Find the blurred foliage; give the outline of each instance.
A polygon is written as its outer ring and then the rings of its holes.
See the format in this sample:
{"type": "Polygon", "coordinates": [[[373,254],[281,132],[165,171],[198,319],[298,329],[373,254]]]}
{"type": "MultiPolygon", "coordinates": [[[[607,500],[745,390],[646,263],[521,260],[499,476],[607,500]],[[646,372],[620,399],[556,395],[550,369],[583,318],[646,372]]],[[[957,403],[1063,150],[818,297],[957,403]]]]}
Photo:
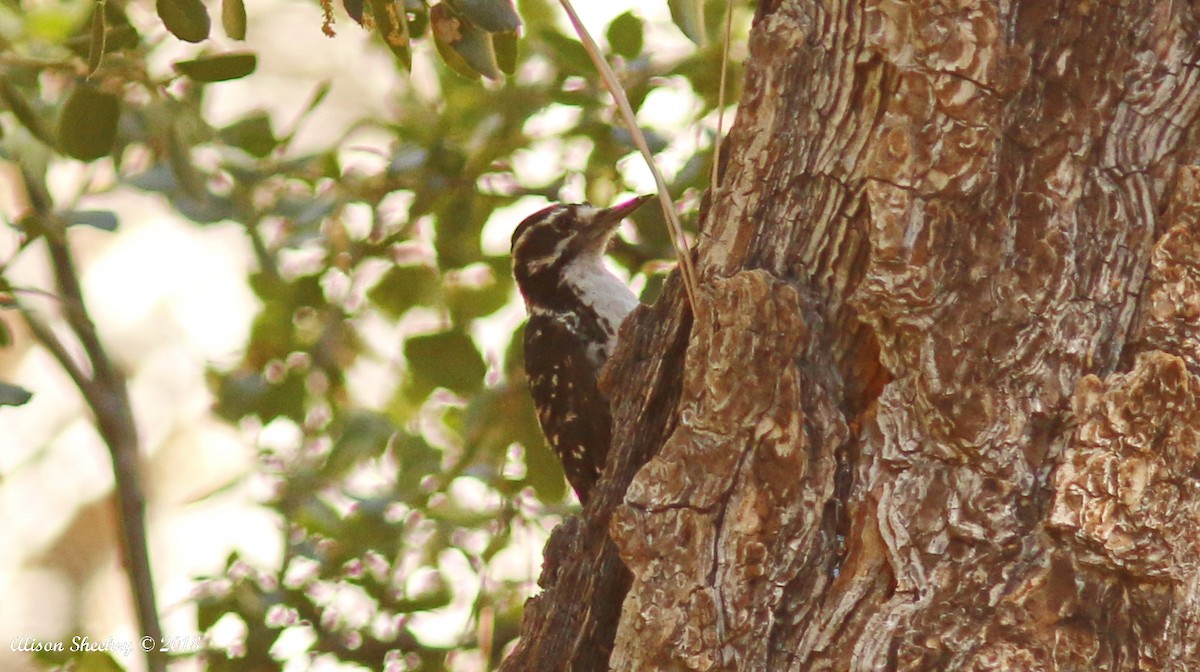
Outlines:
{"type": "MultiPolygon", "coordinates": [[[[121,1],[48,3],[0,2],[0,160],[20,168],[32,212],[12,224],[22,235],[19,255],[48,227],[119,228],[119,213],[85,208],[88,196],[122,188],[154,193],[198,225],[233,221],[243,228],[258,263],[248,282],[261,304],[237,367],[209,372],[216,413],[252,437],[268,427],[295,435],[288,449],[260,446],[261,469],[274,487],[266,506],[277,514],[284,559],[279,567],[253,567],[232,554],[223,573],[203,579],[196,601],[199,629],[211,638],[203,657],[209,670],[282,669],[277,644],[285,632],[307,636],[303,655],[355,663],[366,669],[445,669],[467,659],[494,666],[515,636],[528,586],[494,578],[491,565],[519,528],[544,527],[544,518],[569,511],[562,473],[541,438],[524,385],[518,328],[502,361],[487,361],[477,343],[484,321],[515,300],[507,256],[486,254],[480,233],[496,211],[530,195],[555,200],[564,186],[585,184],[589,200],[605,204],[630,189],[617,165],[634,151],[576,38],[564,31],[557,3],[523,0],[519,16],[505,0],[447,0],[432,7],[422,0],[345,0],[345,11],[373,32],[401,67],[380,94],[393,101],[391,117],[367,120],[315,151],[294,149],[296,130],[329,98],[330,84],[313,81],[310,102],[281,129],[263,109],[217,125],[205,104],[211,88],[255,72],[256,53],[220,49],[206,5],[199,0],[156,0],[156,18],[121,1]],[[426,643],[418,631],[422,617],[452,608],[456,600],[470,610],[470,624],[449,646],[426,643]],[[385,131],[392,141],[376,170],[344,163],[362,127],[385,131]],[[53,199],[47,171],[70,161],[89,163],[81,192],[66,202],[53,199]],[[347,374],[358,367],[390,370],[396,382],[389,398],[362,399],[347,374]],[[430,37],[445,66],[424,88],[406,85],[412,59],[430,57],[411,42],[430,37]],[[513,165],[538,146],[541,159],[563,173],[543,184],[525,184],[513,165]],[[367,331],[380,323],[407,325],[394,348],[371,347],[367,331]],[[159,52],[180,53],[176,39],[199,44],[164,70],[159,52]],[[574,169],[561,168],[566,147],[583,148],[585,157],[574,169]],[[447,566],[467,567],[477,580],[468,586],[447,566]],[[480,85],[479,76],[505,83],[480,85]]],[[[693,124],[651,134],[658,151],[687,141],[708,148],[712,127],[699,122],[716,107],[723,3],[691,1],[670,4],[679,29],[700,46],[669,58],[655,53],[651,29],[634,13],[622,14],[606,31],[613,59],[635,109],[661,89],[696,99],[693,124]]],[[[633,274],[648,273],[648,295],[660,285],[653,261],[672,256],[660,213],[645,207],[635,219],[636,238],[619,243],[613,258],[633,274]]],[[[671,193],[694,214],[707,180],[707,148],[678,169],[671,193]]],[[[240,0],[222,0],[219,23],[226,38],[241,40],[256,29],[240,0]]],[[[0,403],[21,404],[25,391],[3,384],[0,403]]],[[[108,656],[92,656],[77,669],[108,669],[108,656]]],[[[3,274],[11,259],[0,261],[0,292],[12,290],[3,274]]],[[[325,4],[329,33],[334,10],[325,4]]]]}

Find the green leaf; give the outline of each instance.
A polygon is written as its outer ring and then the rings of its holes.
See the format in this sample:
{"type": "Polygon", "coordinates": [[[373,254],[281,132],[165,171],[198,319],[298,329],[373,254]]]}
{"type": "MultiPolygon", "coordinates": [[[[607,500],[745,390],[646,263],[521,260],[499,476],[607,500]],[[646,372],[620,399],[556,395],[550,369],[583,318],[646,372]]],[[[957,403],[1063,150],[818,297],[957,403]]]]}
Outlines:
{"type": "Polygon", "coordinates": [[[577,40],[566,36],[551,28],[540,33],[541,40],[551,51],[550,57],[566,74],[577,75],[589,75],[593,73],[594,66],[586,50],[577,40]]]}
{"type": "MultiPolygon", "coordinates": [[[[484,198],[464,194],[459,197],[438,202],[436,211],[438,226],[438,234],[434,244],[439,266],[444,269],[460,268],[481,260],[479,235],[491,211],[484,198]]],[[[454,177],[454,172],[445,172],[447,176],[454,177]]]]}
{"type": "Polygon", "coordinates": [[[343,527],[343,520],[339,513],[334,507],[314,493],[313,495],[305,498],[293,512],[295,516],[295,522],[311,533],[332,539],[340,538],[343,527]]]}
{"type": "Polygon", "coordinates": [[[305,118],[310,114],[321,104],[331,91],[332,87],[332,81],[326,80],[320,83],[314,90],[313,94],[308,103],[303,109],[299,116],[301,118],[305,118]]]}
{"type": "Polygon", "coordinates": [[[78,647],[68,646],[62,650],[44,649],[34,652],[32,658],[40,663],[40,669],[68,669],[74,672],[126,672],[124,668],[114,659],[109,651],[88,650],[104,644],[104,640],[96,640],[88,637],[81,635],[62,638],[74,645],[78,639],[78,647]]]}
{"type": "Polygon", "coordinates": [[[201,632],[205,632],[223,616],[230,611],[228,600],[211,595],[202,595],[197,601],[197,626],[201,632]]]}
{"type": "Polygon", "coordinates": [[[511,0],[446,0],[460,16],[477,26],[488,32],[493,33],[515,32],[522,24],[520,17],[513,6],[511,0]]]}
{"type": "Polygon", "coordinates": [[[330,81],[327,80],[319,83],[309,101],[296,117],[291,129],[279,142],[287,146],[303,124],[324,100],[330,92],[332,85],[330,81]]]}
{"type": "Polygon", "coordinates": [[[367,294],[369,300],[394,319],[399,317],[412,307],[431,304],[436,298],[441,282],[435,269],[421,265],[408,265],[391,267],[373,288],[367,294]]]}
{"type": "Polygon", "coordinates": [[[250,52],[233,52],[198,58],[192,60],[176,62],[172,65],[176,71],[189,77],[194,80],[204,82],[214,82],[225,81],[242,78],[254,72],[257,64],[257,58],[255,54],[250,52]]]}
{"type": "MultiPolygon", "coordinates": [[[[120,665],[111,655],[109,651],[94,651],[84,650],[77,653],[74,658],[75,665],[74,669],[78,672],[125,672],[125,668],[120,665]]],[[[89,642],[100,646],[105,640],[89,642]]]]}
{"type": "Polygon", "coordinates": [[[504,80],[504,74],[500,67],[498,56],[496,52],[493,35],[476,27],[464,24],[463,39],[459,42],[451,46],[472,68],[488,79],[497,80],[504,80]]]}
{"type": "Polygon", "coordinates": [[[80,225],[89,226],[106,231],[115,231],[118,225],[118,217],[114,212],[106,210],[73,210],[65,212],[60,215],[67,226],[80,225]]]}
{"type": "Polygon", "coordinates": [[[11,330],[8,325],[4,320],[0,320],[0,347],[7,347],[11,345],[13,341],[11,330]]]}
{"type": "Polygon", "coordinates": [[[167,156],[175,179],[177,191],[195,201],[203,200],[207,195],[206,179],[192,162],[190,148],[196,144],[197,137],[194,126],[186,116],[178,115],[169,119],[170,126],[167,135],[167,156]]]}
{"type": "Polygon", "coordinates": [[[607,30],[607,41],[614,52],[628,59],[633,59],[640,55],[643,47],[644,30],[642,21],[630,12],[625,12],[614,19],[607,30]]]}
{"type": "Polygon", "coordinates": [[[509,379],[517,379],[524,380],[524,334],[527,323],[523,322],[512,333],[504,358],[504,372],[509,379]]]}
{"type": "Polygon", "coordinates": [[[375,25],[376,31],[406,71],[410,71],[412,63],[410,38],[407,22],[397,8],[398,2],[386,0],[370,0],[369,5],[375,25]]]}
{"type": "Polygon", "coordinates": [[[383,453],[397,428],[387,416],[369,411],[353,412],[348,420],[340,438],[335,442],[322,469],[322,476],[333,479],[339,477],[365,460],[377,457],[383,453]]]}
{"type": "Polygon", "coordinates": [[[0,382],[0,406],[19,406],[28,402],[32,396],[31,392],[21,387],[3,382],[0,382]]]}
{"type": "Polygon", "coordinates": [[[219,196],[206,191],[197,196],[181,190],[169,194],[170,203],[180,214],[198,223],[207,224],[216,223],[235,218],[236,211],[232,201],[229,197],[219,196]]]}
{"type": "Polygon", "coordinates": [[[440,573],[436,575],[435,585],[425,587],[421,591],[403,598],[395,600],[392,604],[392,608],[399,612],[406,613],[438,609],[450,604],[453,597],[453,592],[440,573]]]}
{"type": "MultiPolygon", "coordinates": [[[[643,129],[644,137],[648,148],[652,154],[656,154],[666,149],[669,145],[669,141],[661,134],[648,129],[643,129]]],[[[635,150],[637,146],[633,139],[632,134],[624,126],[612,127],[611,139],[625,150],[635,150]]]]}
{"type": "Polygon", "coordinates": [[[704,0],[668,0],[668,4],[673,21],[686,37],[696,44],[702,46],[706,45],[706,38],[704,12],[704,0]]]}
{"type": "Polygon", "coordinates": [[[650,304],[655,303],[662,292],[665,282],[667,278],[667,274],[662,272],[649,273],[646,279],[646,284],[639,298],[643,303],[650,304]]]}
{"type": "Polygon", "coordinates": [[[293,197],[284,196],[275,203],[274,214],[287,218],[294,228],[295,234],[302,237],[310,235],[311,227],[319,224],[331,215],[338,206],[338,202],[327,196],[321,196],[315,197],[299,195],[293,197]]]}
{"type": "Polygon", "coordinates": [[[160,162],[139,173],[130,176],[126,179],[126,183],[136,188],[153,192],[169,192],[179,188],[179,183],[175,174],[167,163],[160,162]]]}
{"type": "Polygon", "coordinates": [[[456,323],[464,324],[473,319],[491,314],[508,304],[509,296],[509,284],[500,282],[492,282],[480,287],[453,285],[447,287],[445,295],[446,303],[452,314],[456,323]]]}
{"type": "Polygon", "coordinates": [[[442,387],[465,396],[479,389],[482,384],[486,366],[474,343],[468,335],[461,331],[448,331],[435,334],[411,338],[405,343],[404,350],[410,371],[416,383],[422,388],[430,389],[442,387]]]}
{"type": "Polygon", "coordinates": [[[396,493],[401,501],[408,501],[421,494],[421,486],[426,477],[438,473],[441,467],[441,453],[429,445],[421,436],[404,433],[397,436],[393,443],[392,450],[398,464],[396,479],[396,493]]]}
{"type": "Polygon", "coordinates": [[[452,39],[456,40],[461,39],[458,27],[462,21],[453,18],[448,11],[444,10],[444,5],[438,5],[433,7],[430,13],[430,20],[433,27],[434,43],[436,48],[444,63],[459,75],[472,80],[478,80],[481,75],[453,48],[448,40],[452,39]],[[445,39],[440,38],[444,35],[445,39]]]}
{"type": "Polygon", "coordinates": [[[491,34],[458,15],[445,4],[439,4],[431,9],[430,13],[435,43],[444,61],[457,72],[469,78],[474,78],[475,73],[494,80],[504,79],[499,66],[491,34]]]}
{"type": "Polygon", "coordinates": [[[206,39],[209,35],[212,23],[202,0],[156,0],[156,11],[166,27],[170,32],[183,41],[197,43],[206,39]]]}
{"type": "Polygon", "coordinates": [[[112,150],[116,136],[117,124],[120,114],[120,101],[116,96],[102,91],[87,82],[79,82],[65,104],[59,124],[59,144],[64,153],[77,159],[91,161],[107,155],[112,150]]]}
{"type": "Polygon", "coordinates": [[[227,36],[235,40],[244,40],[246,35],[247,16],[243,0],[222,0],[222,23],[223,29],[227,36]]]}
{"type": "Polygon", "coordinates": [[[269,383],[259,372],[241,371],[224,376],[219,381],[216,412],[219,416],[231,422],[236,422],[247,415],[256,415],[265,423],[279,417],[287,417],[299,423],[303,421],[306,392],[303,376],[290,372],[280,383],[269,383]]]}
{"type": "Polygon", "coordinates": [[[496,512],[487,509],[465,506],[457,500],[450,498],[439,499],[428,506],[426,512],[432,520],[446,523],[455,528],[466,529],[483,527],[496,519],[496,512]]]}
{"type": "Polygon", "coordinates": [[[263,158],[270,154],[276,147],[278,142],[274,135],[270,118],[265,112],[256,112],[220,130],[219,137],[227,144],[238,148],[257,158],[263,158]]]}
{"type": "Polygon", "coordinates": [[[517,32],[493,33],[493,42],[498,66],[502,72],[508,75],[514,74],[517,66],[519,51],[519,41],[517,32]]]}
{"type": "Polygon", "coordinates": [[[528,485],[533,487],[544,502],[560,501],[567,494],[561,463],[546,444],[524,381],[524,372],[515,370],[521,368],[523,327],[515,332],[509,349],[507,370],[513,381],[498,388],[485,390],[473,396],[467,408],[466,438],[469,442],[490,453],[493,460],[502,460],[509,445],[515,442],[524,447],[526,474],[520,486],[528,485]]]}
{"type": "MultiPolygon", "coordinates": [[[[134,28],[127,23],[112,24],[112,17],[108,17],[109,24],[105,31],[103,41],[104,53],[108,54],[117,51],[135,49],[140,43],[140,36],[134,28]]],[[[78,35],[67,40],[64,45],[78,56],[90,59],[92,46],[95,42],[94,38],[90,31],[86,34],[78,35]]]]}
{"type": "Polygon", "coordinates": [[[35,44],[43,44],[48,45],[60,43],[75,29],[79,27],[82,15],[79,10],[86,9],[86,3],[79,3],[73,6],[21,2],[14,14],[21,19],[19,32],[13,31],[12,15],[5,13],[5,36],[4,49],[7,53],[14,43],[7,41],[19,35],[23,37],[22,41],[30,40],[35,44]]]}

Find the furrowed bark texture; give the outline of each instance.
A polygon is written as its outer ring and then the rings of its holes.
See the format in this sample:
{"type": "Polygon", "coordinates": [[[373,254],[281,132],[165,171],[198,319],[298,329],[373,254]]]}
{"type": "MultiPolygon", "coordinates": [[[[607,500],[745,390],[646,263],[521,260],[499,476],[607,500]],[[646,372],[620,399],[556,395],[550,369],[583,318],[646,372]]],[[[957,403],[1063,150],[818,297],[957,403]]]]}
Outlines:
{"type": "MultiPolygon", "coordinates": [[[[626,341],[611,374],[629,382],[614,389],[617,471],[649,456],[606,524],[631,578],[608,666],[623,670],[1200,670],[1200,181],[1196,116],[1200,103],[1200,9],[1183,2],[762,1],[751,38],[744,98],[727,146],[729,161],[703,224],[696,257],[702,281],[681,369],[671,339],[626,341]],[[650,417],[645,398],[675,399],[667,419],[650,417]]],[[[673,329],[641,319],[627,333],[673,329]]]]}

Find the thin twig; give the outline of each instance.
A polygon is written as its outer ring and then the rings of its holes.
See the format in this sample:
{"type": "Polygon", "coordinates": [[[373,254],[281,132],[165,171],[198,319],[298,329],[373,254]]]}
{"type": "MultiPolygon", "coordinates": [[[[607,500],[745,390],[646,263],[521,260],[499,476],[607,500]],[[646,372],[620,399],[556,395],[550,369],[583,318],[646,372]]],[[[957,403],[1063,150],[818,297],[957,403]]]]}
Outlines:
{"type": "Polygon", "coordinates": [[[78,366],[61,342],[46,323],[41,320],[25,305],[14,299],[15,306],[21,314],[37,342],[43,346],[67,373],[86,398],[93,387],[93,382],[82,368],[78,366]]]}
{"type": "Polygon", "coordinates": [[[15,68],[34,68],[46,70],[54,70],[77,71],[79,61],[30,57],[13,54],[4,54],[0,59],[0,66],[7,66],[15,68]]]}
{"type": "MultiPolygon", "coordinates": [[[[89,359],[93,365],[93,377],[98,384],[114,379],[117,375],[100,343],[93,324],[87,314],[83,301],[82,292],[74,266],[74,262],[64,234],[47,234],[46,241],[62,302],[64,315],[72,330],[80,340],[89,359]]],[[[120,386],[124,388],[123,379],[120,386]]]]}
{"type": "MultiPolygon", "coordinates": [[[[54,300],[61,298],[55,293],[37,288],[10,285],[6,285],[3,290],[12,294],[28,294],[42,297],[54,300]]],[[[5,273],[6,269],[3,265],[0,265],[0,277],[5,273]]]]}
{"type": "Polygon", "coordinates": [[[715,198],[718,188],[718,176],[724,124],[725,102],[727,83],[727,74],[731,41],[732,9],[732,0],[727,0],[725,10],[725,21],[723,41],[721,70],[720,72],[718,98],[718,127],[714,142],[714,154],[711,168],[710,181],[710,197],[715,198]]]}
{"type": "Polygon", "coordinates": [[[670,231],[690,305],[696,311],[696,276],[684,235],[665,181],[654,160],[644,136],[638,125],[627,97],[615,74],[600,52],[596,44],[578,16],[569,0],[560,0],[582,43],[598,71],[606,87],[614,99],[626,126],[630,132],[637,147],[643,156],[655,180],[661,205],[670,231]]]}
{"type": "Polygon", "coordinates": [[[64,231],[47,231],[45,236],[67,323],[80,342],[92,370],[91,377],[71,356],[52,330],[22,305],[21,310],[34,336],[64,368],[75,383],[95,416],[98,430],[111,453],[120,514],[118,518],[124,562],[142,635],[153,638],[153,646],[146,652],[148,667],[152,672],[164,672],[167,658],[162,650],[162,631],[158,616],[147,543],[144,496],[140,484],[138,439],[125,379],[109,358],[96,333],[94,324],[87,313],[76,269],[64,231]]]}

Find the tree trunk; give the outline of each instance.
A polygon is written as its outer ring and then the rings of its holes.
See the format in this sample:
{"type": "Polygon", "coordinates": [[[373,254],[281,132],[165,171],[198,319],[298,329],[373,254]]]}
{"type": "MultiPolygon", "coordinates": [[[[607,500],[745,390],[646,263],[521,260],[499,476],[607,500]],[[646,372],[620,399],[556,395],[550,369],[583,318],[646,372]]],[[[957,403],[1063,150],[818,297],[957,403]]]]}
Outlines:
{"type": "Polygon", "coordinates": [[[509,670],[1198,670],[1200,665],[1200,170],[1196,168],[1200,101],[1200,9],[1184,2],[955,2],[762,0],[751,38],[745,88],[721,183],[702,222],[696,260],[702,283],[693,318],[676,287],[628,322],[606,378],[614,400],[614,450],[600,494],[548,552],[547,590],[531,609],[509,670]],[[572,614],[578,629],[557,632],[560,649],[544,649],[546,615],[572,614]]]}

